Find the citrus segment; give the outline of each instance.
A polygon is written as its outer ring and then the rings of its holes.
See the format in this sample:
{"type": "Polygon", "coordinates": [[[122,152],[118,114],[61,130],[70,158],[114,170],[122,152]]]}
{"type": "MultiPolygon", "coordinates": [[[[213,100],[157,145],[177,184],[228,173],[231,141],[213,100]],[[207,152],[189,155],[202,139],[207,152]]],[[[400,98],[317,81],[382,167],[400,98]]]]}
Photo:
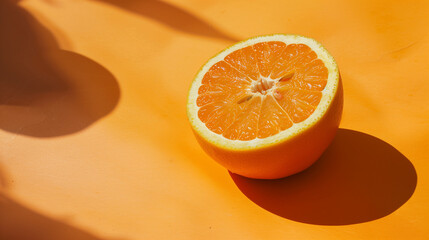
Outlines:
{"type": "Polygon", "coordinates": [[[313,59],[316,54],[314,52],[312,53],[311,49],[307,46],[303,44],[290,44],[286,46],[286,47],[273,67],[271,75],[272,78],[279,78],[290,72],[294,71],[298,68],[302,67],[302,65],[307,63],[313,59]]]}
{"type": "Polygon", "coordinates": [[[260,76],[258,67],[257,62],[256,54],[252,46],[250,46],[238,50],[225,57],[225,62],[239,71],[246,74],[248,77],[254,80],[257,80],[260,76]]]}
{"type": "Polygon", "coordinates": [[[265,138],[276,134],[291,127],[293,124],[287,113],[280,106],[276,101],[273,96],[268,95],[264,100],[261,109],[265,109],[260,114],[258,128],[258,133],[257,138],[265,138]]]}
{"type": "Polygon", "coordinates": [[[214,102],[210,104],[204,105],[198,112],[198,118],[203,119],[207,122],[207,127],[217,134],[221,134],[236,120],[236,116],[245,109],[246,105],[238,105],[234,103],[238,101],[240,97],[242,98],[246,96],[244,94],[240,94],[231,97],[229,102],[221,101],[214,102]]]}
{"type": "Polygon", "coordinates": [[[257,134],[259,114],[261,109],[261,96],[257,96],[245,102],[244,101],[243,106],[239,106],[241,111],[238,115],[234,121],[228,122],[231,124],[228,128],[222,135],[227,138],[233,140],[250,140],[256,138],[257,134]]]}
{"type": "Polygon", "coordinates": [[[275,64],[276,64],[280,57],[286,46],[286,44],[282,42],[277,41],[274,41],[270,42],[264,42],[253,45],[253,49],[254,49],[257,62],[257,64],[260,76],[265,77],[269,77],[272,71],[275,64]]]}
{"type": "MultiPolygon", "coordinates": [[[[196,102],[199,107],[216,102],[222,103],[227,103],[234,99],[238,95],[242,94],[245,90],[250,84],[250,80],[244,75],[233,68],[229,65],[222,61],[213,66],[207,73],[202,80],[203,85],[199,88],[198,93],[199,95],[196,102]]],[[[206,119],[200,119],[204,121],[206,119]]]]}
{"type": "Polygon", "coordinates": [[[282,96],[281,98],[277,99],[277,101],[287,114],[294,123],[298,123],[303,121],[309,117],[314,111],[321,98],[321,92],[317,92],[305,91],[300,89],[292,88],[288,88],[286,89],[279,89],[278,91],[282,96]]]}

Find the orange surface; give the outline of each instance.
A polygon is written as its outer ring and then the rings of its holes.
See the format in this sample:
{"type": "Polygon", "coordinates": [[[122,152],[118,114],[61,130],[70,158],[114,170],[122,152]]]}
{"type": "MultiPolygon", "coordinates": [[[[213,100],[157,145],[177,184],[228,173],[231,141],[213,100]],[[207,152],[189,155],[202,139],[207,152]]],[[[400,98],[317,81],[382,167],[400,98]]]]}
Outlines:
{"type": "Polygon", "coordinates": [[[36,240],[155,239],[427,239],[429,216],[429,68],[428,1],[269,1],[188,1],[53,0],[13,1],[0,1],[0,130],[0,239],[36,240]],[[345,96],[343,119],[337,137],[320,160],[307,171],[289,178],[273,181],[250,180],[230,174],[207,156],[197,144],[186,119],[186,100],[189,84],[201,65],[209,58],[234,42],[253,36],[279,32],[305,35],[320,41],[336,59],[341,71],[345,96]]]}

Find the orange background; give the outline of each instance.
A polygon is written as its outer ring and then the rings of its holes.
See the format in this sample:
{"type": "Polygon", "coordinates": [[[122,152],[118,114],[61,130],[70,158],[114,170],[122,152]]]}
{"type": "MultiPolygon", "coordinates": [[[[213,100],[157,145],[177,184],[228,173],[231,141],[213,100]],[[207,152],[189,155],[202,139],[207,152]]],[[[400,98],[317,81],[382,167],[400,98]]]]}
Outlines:
{"type": "Polygon", "coordinates": [[[426,239],[429,234],[429,163],[429,1],[223,1],[172,0],[168,2],[119,0],[47,0],[9,1],[1,0],[0,6],[0,240],[15,240],[176,239],[426,239]],[[312,37],[321,42],[337,60],[342,75],[345,94],[345,106],[341,127],[334,142],[318,162],[308,170],[292,177],[274,181],[250,180],[229,173],[208,157],[196,143],[186,118],[186,101],[188,87],[199,67],[213,55],[235,42],[249,37],[273,33],[291,33],[312,37]]]}

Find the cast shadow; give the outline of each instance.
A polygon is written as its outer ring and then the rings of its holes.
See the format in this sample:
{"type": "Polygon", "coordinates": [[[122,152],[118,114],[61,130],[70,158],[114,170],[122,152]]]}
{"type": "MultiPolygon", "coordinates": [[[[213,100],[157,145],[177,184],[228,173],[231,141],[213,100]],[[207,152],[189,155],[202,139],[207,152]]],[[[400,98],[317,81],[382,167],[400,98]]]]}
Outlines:
{"type": "Polygon", "coordinates": [[[252,201],[266,210],[284,218],[299,222],[320,225],[346,225],[366,222],[381,218],[388,215],[398,209],[412,196],[417,184],[417,174],[411,162],[394,147],[383,141],[367,134],[351,130],[339,129],[334,141],[322,156],[313,166],[301,173],[278,180],[263,180],[251,179],[230,173],[233,180],[240,190],[252,201]]]}
{"type": "Polygon", "coordinates": [[[0,239],[9,240],[58,240],[58,239],[65,240],[100,240],[102,239],[90,233],[59,221],[42,215],[5,196],[0,193],[0,239]]]}
{"type": "MultiPolygon", "coordinates": [[[[69,224],[64,221],[58,219],[54,219],[43,215],[27,207],[8,196],[7,191],[8,186],[6,177],[0,164],[0,239],[5,240],[69,240],[101,240],[103,239],[87,231],[80,229],[69,224]]],[[[119,240],[119,237],[114,239],[119,240]]]]}
{"type": "Polygon", "coordinates": [[[75,133],[87,127],[113,110],[117,104],[120,96],[119,86],[113,75],[101,65],[82,55],[68,51],[61,50],[53,34],[45,28],[15,0],[2,0],[0,6],[0,129],[11,132],[36,137],[52,137],[75,133]]]}
{"type": "Polygon", "coordinates": [[[97,1],[104,2],[132,12],[157,21],[167,26],[177,30],[191,34],[220,39],[237,43],[238,39],[237,39],[213,26],[204,20],[199,18],[187,11],[164,1],[152,0],[137,1],[131,0],[95,0],[97,1]]]}

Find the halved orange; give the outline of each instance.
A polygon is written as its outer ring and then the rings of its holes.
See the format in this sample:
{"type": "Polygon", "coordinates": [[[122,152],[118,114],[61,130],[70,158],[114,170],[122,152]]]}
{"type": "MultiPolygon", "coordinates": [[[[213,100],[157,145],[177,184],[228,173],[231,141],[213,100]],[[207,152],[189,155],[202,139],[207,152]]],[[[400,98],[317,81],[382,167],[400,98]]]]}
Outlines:
{"type": "Polygon", "coordinates": [[[226,49],[209,60],[200,70],[192,83],[188,96],[187,111],[188,117],[197,140],[205,151],[218,162],[232,172],[251,178],[271,179],[285,177],[304,170],[317,160],[333,139],[341,118],[343,102],[341,81],[337,65],[333,58],[321,44],[312,39],[301,36],[277,34],[252,38],[238,43],[226,49]]]}

